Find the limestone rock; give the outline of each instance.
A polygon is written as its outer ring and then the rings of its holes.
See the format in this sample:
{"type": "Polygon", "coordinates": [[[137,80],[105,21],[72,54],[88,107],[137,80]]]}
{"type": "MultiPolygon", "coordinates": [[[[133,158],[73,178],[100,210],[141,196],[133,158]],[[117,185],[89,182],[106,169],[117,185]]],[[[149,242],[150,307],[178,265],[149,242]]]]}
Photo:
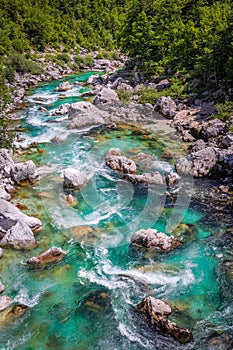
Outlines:
{"type": "Polygon", "coordinates": [[[133,246],[137,246],[136,247],[149,249],[150,248],[163,252],[165,251],[169,251],[181,245],[181,243],[178,239],[173,236],[167,236],[167,235],[163,233],[157,233],[159,232],[155,229],[141,229],[134,234],[131,240],[133,246]]]}
{"type": "Polygon", "coordinates": [[[66,81],[64,82],[63,82],[56,88],[55,89],[56,92],[59,92],[71,90],[73,87],[74,86],[67,81],[66,81]]]}
{"type": "Polygon", "coordinates": [[[18,163],[13,165],[11,169],[11,176],[14,181],[19,184],[20,182],[25,181],[30,181],[34,179],[36,175],[36,167],[32,160],[29,160],[29,161],[22,163],[18,163]]]}
{"type": "Polygon", "coordinates": [[[6,201],[2,199],[0,199],[0,206],[1,210],[0,217],[0,233],[1,231],[5,232],[12,226],[17,222],[21,222],[26,224],[32,231],[38,231],[42,229],[42,224],[40,220],[36,218],[27,216],[27,215],[23,213],[11,203],[6,201]]]}
{"type": "Polygon", "coordinates": [[[46,265],[52,263],[59,262],[63,259],[66,254],[66,252],[60,248],[58,248],[54,246],[52,246],[52,247],[43,253],[35,257],[33,257],[27,261],[27,264],[33,266],[38,266],[38,267],[46,265]]]}
{"type": "Polygon", "coordinates": [[[195,177],[202,177],[210,175],[215,171],[217,162],[217,155],[216,151],[214,147],[208,147],[206,148],[196,152],[192,153],[185,158],[181,158],[177,160],[176,165],[176,170],[178,174],[187,175],[192,175],[195,177]]]}
{"type": "Polygon", "coordinates": [[[112,170],[116,170],[126,174],[135,174],[137,170],[136,163],[135,165],[134,161],[123,156],[110,156],[109,158],[105,158],[106,165],[112,169],[112,170]]]}
{"type": "Polygon", "coordinates": [[[5,295],[1,296],[0,297],[0,312],[7,308],[12,302],[12,300],[9,296],[5,295]]]}
{"type": "Polygon", "coordinates": [[[6,192],[4,188],[2,187],[0,187],[0,198],[6,200],[10,200],[11,198],[10,194],[6,192]]]}
{"type": "Polygon", "coordinates": [[[202,124],[201,137],[202,138],[206,140],[207,140],[210,138],[216,137],[224,133],[226,129],[226,124],[217,118],[214,119],[209,121],[202,124]]]}
{"type": "Polygon", "coordinates": [[[31,230],[28,226],[28,225],[23,222],[18,222],[10,228],[3,237],[0,242],[0,245],[4,247],[23,248],[31,248],[35,246],[35,239],[33,234],[31,230]]]}
{"type": "Polygon", "coordinates": [[[87,182],[88,181],[86,175],[82,172],[76,169],[72,168],[68,168],[64,170],[64,175],[63,173],[64,179],[64,186],[68,188],[77,189],[78,189],[85,185],[87,182]]]}
{"type": "Polygon", "coordinates": [[[3,251],[1,247],[0,250],[0,259],[3,255],[3,251]]]}
{"type": "Polygon", "coordinates": [[[169,96],[167,97],[164,96],[160,97],[155,105],[155,110],[162,114],[164,116],[170,118],[172,118],[177,114],[176,107],[177,109],[175,101],[169,96]]]}
{"type": "Polygon", "coordinates": [[[103,104],[111,102],[114,102],[119,101],[119,98],[116,92],[113,90],[109,88],[105,88],[105,87],[101,89],[101,90],[96,96],[93,101],[94,105],[103,104]]]}
{"type": "Polygon", "coordinates": [[[172,336],[175,340],[182,344],[185,344],[194,340],[191,331],[185,328],[180,327],[175,323],[168,320],[168,317],[171,313],[171,309],[168,303],[162,300],[156,299],[152,296],[148,296],[141,301],[136,307],[139,312],[143,314],[150,324],[154,325],[161,333],[172,336]]]}
{"type": "Polygon", "coordinates": [[[118,148],[110,148],[106,155],[105,156],[105,160],[107,160],[111,158],[113,156],[124,156],[123,152],[118,148]]]}
{"type": "Polygon", "coordinates": [[[128,180],[133,183],[137,184],[154,185],[163,185],[165,182],[163,176],[158,172],[154,172],[152,173],[144,173],[140,175],[137,175],[131,174],[127,176],[127,180],[128,180]]]}
{"type": "Polygon", "coordinates": [[[79,129],[96,126],[105,124],[108,117],[109,116],[107,112],[99,110],[99,109],[89,102],[77,102],[72,104],[70,110],[69,108],[68,117],[70,121],[70,122],[68,126],[69,129],[73,129],[75,128],[79,129]]]}
{"type": "Polygon", "coordinates": [[[0,293],[2,293],[5,289],[5,287],[1,281],[0,279],[0,293]]]}
{"type": "Polygon", "coordinates": [[[65,103],[65,104],[60,105],[58,108],[52,111],[51,111],[50,115],[54,116],[59,115],[63,115],[68,113],[70,109],[70,105],[69,103],[65,103]]]}

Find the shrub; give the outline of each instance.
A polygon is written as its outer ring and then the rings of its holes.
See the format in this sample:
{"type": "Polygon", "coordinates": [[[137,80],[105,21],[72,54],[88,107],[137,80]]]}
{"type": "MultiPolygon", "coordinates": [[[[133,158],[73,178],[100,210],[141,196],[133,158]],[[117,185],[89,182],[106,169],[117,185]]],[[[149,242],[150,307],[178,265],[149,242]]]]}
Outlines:
{"type": "Polygon", "coordinates": [[[224,121],[228,120],[229,118],[233,113],[233,101],[229,100],[224,101],[226,102],[220,103],[215,104],[215,107],[218,113],[217,117],[221,120],[224,121]]]}

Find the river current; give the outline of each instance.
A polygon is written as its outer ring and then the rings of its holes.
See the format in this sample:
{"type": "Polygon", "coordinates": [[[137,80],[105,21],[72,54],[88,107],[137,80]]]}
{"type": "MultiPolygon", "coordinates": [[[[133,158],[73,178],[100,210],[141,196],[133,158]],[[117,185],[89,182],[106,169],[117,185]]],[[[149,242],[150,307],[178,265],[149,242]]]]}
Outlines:
{"type": "MultiPolygon", "coordinates": [[[[84,85],[77,85],[63,96],[53,90],[61,82],[56,81],[42,84],[31,90],[27,97],[28,106],[18,113],[18,120],[26,143],[35,143],[31,150],[18,156],[19,160],[32,159],[38,167],[38,179],[30,186],[21,187],[13,199],[14,204],[20,203],[26,214],[38,217],[43,222],[43,230],[36,234],[37,247],[31,251],[4,250],[4,256],[0,261],[1,278],[6,287],[6,294],[30,307],[26,313],[10,324],[1,326],[0,349],[34,350],[82,350],[201,349],[223,349],[207,345],[211,336],[224,332],[232,334],[232,317],[233,307],[231,297],[232,287],[227,280],[221,268],[223,261],[231,256],[233,250],[218,238],[225,226],[220,219],[213,226],[207,211],[194,207],[191,194],[195,186],[193,179],[188,180],[188,191],[184,191],[173,204],[166,201],[166,188],[162,188],[159,193],[149,189],[137,188],[106,167],[104,163],[104,156],[110,147],[117,147],[138,164],[140,172],[159,171],[164,174],[173,171],[175,158],[186,153],[186,147],[162,119],[159,123],[141,128],[122,125],[113,130],[100,128],[89,131],[67,130],[67,116],[52,116],[40,110],[42,105],[50,111],[67,102],[82,101],[81,94],[89,89],[84,85]],[[172,306],[173,312],[169,319],[175,321],[178,325],[192,330],[195,342],[181,346],[171,338],[163,336],[146,325],[134,311],[134,306],[148,295],[165,300],[172,306]],[[159,255],[149,255],[144,252],[136,252],[131,248],[130,239],[138,229],[151,227],[168,234],[183,225],[190,228],[190,232],[181,248],[159,255]],[[29,269],[25,264],[27,259],[44,251],[53,245],[60,247],[68,253],[61,263],[42,269],[29,269]],[[85,172],[89,180],[87,186],[78,191],[70,192],[63,188],[62,171],[69,166],[85,172]],[[150,155],[147,162],[138,157],[139,152],[150,155]],[[74,197],[72,203],[66,200],[69,193],[74,197]]],[[[68,77],[63,80],[83,82],[93,73],[88,72],[68,77]]]]}

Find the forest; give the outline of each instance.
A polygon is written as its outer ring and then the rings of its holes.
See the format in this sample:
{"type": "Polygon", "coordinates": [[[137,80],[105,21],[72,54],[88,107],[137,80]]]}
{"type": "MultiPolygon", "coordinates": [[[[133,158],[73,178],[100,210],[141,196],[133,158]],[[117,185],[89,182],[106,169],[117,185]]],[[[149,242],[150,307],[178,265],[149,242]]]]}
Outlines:
{"type": "Polygon", "coordinates": [[[14,60],[15,55],[20,54],[26,57],[30,57],[32,51],[42,51],[49,47],[59,51],[61,45],[68,53],[71,49],[78,53],[81,47],[91,50],[102,48],[109,51],[118,48],[134,60],[139,67],[151,74],[175,73],[180,72],[200,76],[207,81],[211,79],[218,83],[223,81],[231,84],[233,73],[233,6],[231,0],[218,1],[214,0],[55,0],[0,0],[0,14],[1,18],[0,33],[0,56],[2,67],[7,61],[9,74],[9,64],[17,71],[14,60]]]}

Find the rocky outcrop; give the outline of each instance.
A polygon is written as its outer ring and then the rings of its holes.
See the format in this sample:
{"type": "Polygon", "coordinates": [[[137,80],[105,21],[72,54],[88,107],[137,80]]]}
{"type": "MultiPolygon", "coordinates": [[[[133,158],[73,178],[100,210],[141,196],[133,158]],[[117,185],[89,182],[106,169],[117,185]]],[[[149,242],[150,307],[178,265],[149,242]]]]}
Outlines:
{"type": "Polygon", "coordinates": [[[27,306],[13,301],[9,296],[5,295],[1,296],[0,297],[0,325],[5,324],[7,324],[11,322],[16,318],[20,316],[26,311],[28,307],[27,306]]]}
{"type": "Polygon", "coordinates": [[[88,180],[87,179],[86,175],[82,172],[76,169],[72,168],[68,168],[64,170],[63,178],[64,176],[64,187],[72,189],[79,189],[86,184],[88,180]]]}
{"type": "Polygon", "coordinates": [[[43,253],[35,257],[33,257],[27,261],[27,264],[31,266],[35,266],[39,267],[47,265],[52,263],[56,263],[59,262],[65,257],[66,253],[65,251],[60,248],[54,246],[52,247],[43,253]]]}
{"type": "Polygon", "coordinates": [[[171,308],[167,302],[162,300],[157,299],[151,296],[148,296],[141,301],[136,307],[137,311],[142,314],[143,314],[145,318],[150,324],[155,326],[157,330],[166,335],[170,335],[172,337],[181,344],[185,344],[193,341],[193,336],[191,331],[185,328],[180,327],[175,323],[168,320],[168,317],[171,313],[171,308]]]}
{"type": "Polygon", "coordinates": [[[162,252],[169,251],[181,245],[181,243],[178,239],[173,236],[167,236],[167,235],[163,233],[158,233],[157,229],[141,229],[134,234],[131,240],[132,245],[139,248],[153,249],[162,252]]]}
{"type": "Polygon", "coordinates": [[[207,140],[210,138],[214,138],[220,135],[224,134],[224,133],[226,130],[226,123],[223,122],[217,118],[216,118],[206,122],[202,123],[202,127],[200,133],[200,137],[205,140],[207,140]]]}
{"type": "Polygon", "coordinates": [[[116,148],[114,150],[114,148],[109,150],[105,157],[105,164],[113,170],[116,170],[125,174],[135,174],[137,170],[136,164],[135,164],[133,160],[126,158],[120,150],[116,148]]]}
{"type": "Polygon", "coordinates": [[[167,97],[164,96],[160,97],[154,107],[154,109],[160,113],[165,117],[169,118],[173,118],[176,115],[177,111],[177,107],[175,101],[169,96],[167,97]]]}
{"type": "Polygon", "coordinates": [[[129,174],[126,179],[135,184],[150,185],[161,185],[165,184],[165,181],[162,175],[158,172],[155,172],[151,173],[144,173],[140,175],[129,174]]]}
{"type": "Polygon", "coordinates": [[[96,96],[93,101],[94,105],[103,104],[114,102],[120,101],[119,100],[119,98],[116,92],[113,90],[112,89],[103,87],[100,91],[96,96]]]}

